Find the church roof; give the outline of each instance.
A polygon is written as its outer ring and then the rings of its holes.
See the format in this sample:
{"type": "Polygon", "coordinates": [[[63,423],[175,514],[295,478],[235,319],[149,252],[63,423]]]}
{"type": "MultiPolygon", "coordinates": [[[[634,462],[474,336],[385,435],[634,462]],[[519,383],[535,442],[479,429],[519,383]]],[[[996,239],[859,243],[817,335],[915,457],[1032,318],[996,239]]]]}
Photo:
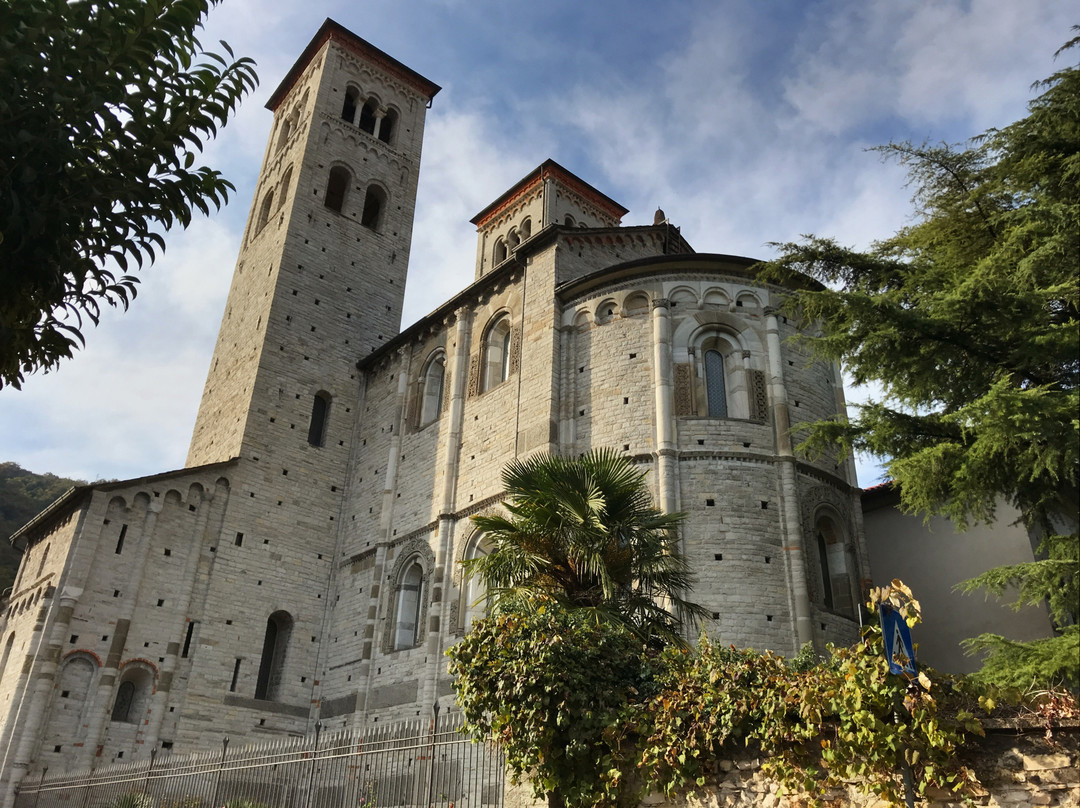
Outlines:
{"type": "Polygon", "coordinates": [[[553,160],[550,158],[524,177],[469,221],[479,228],[522,195],[547,178],[552,178],[569,188],[617,220],[627,213],[628,209],[618,203],[553,160]]]}
{"type": "Polygon", "coordinates": [[[420,93],[430,101],[442,88],[392,57],[328,17],[278,86],[271,95],[266,105],[269,110],[275,110],[296,81],[309,62],[328,40],[333,39],[346,49],[377,65],[387,73],[400,80],[420,93]]]}

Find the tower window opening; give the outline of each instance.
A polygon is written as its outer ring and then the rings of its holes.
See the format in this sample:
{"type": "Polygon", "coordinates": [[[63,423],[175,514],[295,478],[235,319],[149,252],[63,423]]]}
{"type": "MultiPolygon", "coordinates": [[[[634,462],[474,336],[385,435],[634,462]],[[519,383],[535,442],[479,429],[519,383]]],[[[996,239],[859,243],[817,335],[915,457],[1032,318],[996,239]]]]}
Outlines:
{"type": "Polygon", "coordinates": [[[384,117],[382,118],[378,135],[378,139],[383,142],[389,144],[391,143],[395,132],[398,116],[394,110],[388,110],[384,117]]]}
{"type": "Polygon", "coordinates": [[[340,166],[334,166],[329,173],[324,202],[325,207],[340,213],[343,209],[347,189],[351,179],[349,170],[340,166]]]}
{"type": "Polygon", "coordinates": [[[267,621],[259,670],[256,685],[255,698],[261,700],[275,700],[280,697],[284,678],[284,671],[287,653],[287,648],[293,624],[292,618],[287,612],[279,611],[271,614],[267,621]]]}
{"type": "Polygon", "coordinates": [[[359,95],[358,91],[354,88],[349,87],[345,94],[341,116],[341,118],[351,124],[355,121],[356,112],[359,95]]]}
{"type": "Polygon", "coordinates": [[[526,240],[531,237],[531,220],[527,218],[521,223],[520,230],[521,241],[526,240]]]}
{"type": "Polygon", "coordinates": [[[508,255],[507,245],[504,239],[500,238],[496,242],[493,255],[493,264],[496,265],[500,264],[507,259],[508,255]]]}
{"type": "Polygon", "coordinates": [[[324,446],[326,429],[330,407],[331,397],[326,391],[316,393],[313,400],[311,417],[308,434],[308,443],[313,446],[320,447],[324,446]]]}
{"type": "Polygon", "coordinates": [[[274,192],[272,188],[264,197],[260,208],[256,226],[256,232],[259,232],[267,223],[273,208],[274,192]]]}
{"type": "Polygon", "coordinates": [[[377,108],[377,104],[374,99],[368,99],[361,109],[358,124],[359,128],[369,134],[375,135],[375,127],[377,122],[375,113],[377,108]]]}
{"type": "Polygon", "coordinates": [[[361,224],[366,227],[373,230],[378,230],[381,220],[381,215],[384,208],[385,196],[381,189],[373,185],[368,188],[365,198],[361,219],[361,224]]]}
{"type": "Polygon", "coordinates": [[[291,183],[293,169],[290,165],[284,173],[279,186],[279,192],[278,196],[277,209],[281,209],[286,201],[291,183]]]}

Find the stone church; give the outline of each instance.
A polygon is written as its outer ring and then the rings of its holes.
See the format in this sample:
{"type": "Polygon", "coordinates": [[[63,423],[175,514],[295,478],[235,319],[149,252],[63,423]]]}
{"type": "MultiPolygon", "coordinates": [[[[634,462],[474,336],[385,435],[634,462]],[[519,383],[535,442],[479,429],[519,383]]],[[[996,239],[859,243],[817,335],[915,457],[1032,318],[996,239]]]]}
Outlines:
{"type": "Polygon", "coordinates": [[[481,610],[476,585],[462,578],[459,561],[485,551],[468,517],[500,506],[500,472],[509,460],[543,451],[573,456],[597,447],[616,447],[644,469],[659,507],[688,514],[681,540],[698,578],[693,598],[712,612],[705,628],[721,642],[792,654],[804,643],[848,642],[856,635],[860,586],[869,577],[853,464],[846,458],[799,459],[793,454],[790,427],[844,412],[839,368],[809,361],[789,340],[796,328],[774,308],[785,289],[757,281],[750,258],[695,252],[679,230],[658,214],[649,225],[622,225],[624,206],[548,159],[476,215],[476,279],[456,296],[405,330],[400,326],[426,111],[440,87],[336,23],[326,21],[269,99],[273,124],[184,469],[71,489],[10,539],[24,554],[18,578],[0,620],[0,754],[5,795],[28,773],[148,757],[150,750],[189,750],[304,733],[315,726],[360,727],[453,706],[444,654],[481,610]]]}

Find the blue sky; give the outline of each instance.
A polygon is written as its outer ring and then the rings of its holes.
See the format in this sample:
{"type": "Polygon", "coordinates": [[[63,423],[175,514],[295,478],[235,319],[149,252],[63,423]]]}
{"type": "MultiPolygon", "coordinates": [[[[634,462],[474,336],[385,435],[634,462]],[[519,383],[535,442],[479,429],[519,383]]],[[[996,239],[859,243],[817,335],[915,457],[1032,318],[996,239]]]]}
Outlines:
{"type": "MultiPolygon", "coordinates": [[[[22,390],[0,390],[0,457],[32,470],[88,479],[132,477],[182,467],[271,119],[263,103],[326,16],[336,20],[443,87],[428,115],[404,320],[408,325],[472,280],[476,234],[468,219],[549,156],[631,209],[624,224],[648,223],[659,205],[698,251],[770,257],[769,244],[816,232],[862,248],[908,222],[911,210],[902,172],[865,149],[892,140],[956,142],[1023,116],[1033,83],[1055,71],[1054,53],[1078,21],[1074,4],[1052,0],[888,0],[713,0],[709,2],[497,2],[489,0],[306,1],[226,0],[210,13],[203,43],[226,39],[237,53],[256,58],[262,84],[205,154],[206,163],[222,169],[238,188],[224,212],[169,234],[167,251],[142,277],[140,293],[129,312],[106,310],[102,325],[87,334],[88,347],[54,372],[29,378],[22,390]]],[[[860,483],[876,482],[875,465],[861,463],[860,483]]]]}

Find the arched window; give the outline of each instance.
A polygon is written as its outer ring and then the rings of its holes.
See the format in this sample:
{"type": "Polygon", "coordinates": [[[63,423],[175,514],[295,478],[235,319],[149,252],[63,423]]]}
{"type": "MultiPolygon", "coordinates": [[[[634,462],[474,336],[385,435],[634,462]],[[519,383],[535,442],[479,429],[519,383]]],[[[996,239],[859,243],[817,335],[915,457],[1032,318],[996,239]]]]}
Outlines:
{"type": "Polygon", "coordinates": [[[522,241],[526,240],[531,237],[531,220],[527,218],[522,223],[520,227],[520,235],[522,241]]]}
{"type": "Polygon", "coordinates": [[[724,361],[721,354],[713,349],[705,352],[704,359],[708,408],[709,417],[726,418],[728,413],[727,405],[724,361]]]}
{"type": "Polygon", "coordinates": [[[500,237],[495,244],[493,255],[493,265],[497,265],[500,264],[508,258],[508,251],[506,243],[504,239],[500,237]]]}
{"type": "Polygon", "coordinates": [[[345,167],[335,166],[330,169],[324,201],[325,207],[340,213],[343,208],[347,190],[351,179],[351,174],[345,167]]]}
{"type": "Polygon", "coordinates": [[[381,121],[378,135],[378,139],[388,144],[391,144],[395,131],[398,118],[396,111],[392,109],[388,109],[381,121]]]}
{"type": "Polygon", "coordinates": [[[292,116],[288,116],[283,120],[276,148],[276,150],[281,150],[286,144],[291,134],[293,126],[292,116]]]}
{"type": "Polygon", "coordinates": [[[505,381],[509,376],[511,344],[511,325],[509,317],[505,314],[498,317],[489,327],[484,342],[484,355],[482,365],[484,375],[482,389],[486,391],[505,381]]]}
{"type": "Polygon", "coordinates": [[[394,639],[394,651],[414,647],[419,644],[421,637],[421,623],[424,581],[423,569],[419,561],[415,561],[406,568],[401,580],[397,602],[394,639]]]}
{"type": "Polygon", "coordinates": [[[382,213],[384,209],[386,200],[386,194],[377,186],[373,185],[368,187],[365,198],[361,219],[361,224],[366,227],[373,230],[378,230],[381,223],[382,213]]]}
{"type": "Polygon", "coordinates": [[[572,227],[576,224],[574,218],[569,214],[567,214],[564,219],[564,225],[572,227]]]}
{"type": "Polygon", "coordinates": [[[293,625],[292,617],[286,611],[279,611],[270,615],[267,621],[259,670],[256,683],[255,698],[261,700],[274,700],[280,697],[284,678],[284,671],[287,653],[287,648],[293,625]]]}
{"type": "Polygon", "coordinates": [[[444,390],[445,368],[445,354],[439,350],[429,361],[423,376],[422,398],[419,425],[424,426],[438,419],[441,412],[444,390]]]}
{"type": "Polygon", "coordinates": [[[368,99],[361,109],[358,124],[359,128],[370,134],[375,134],[376,118],[375,114],[377,107],[377,102],[373,99],[368,99]]]}
{"type": "Polygon", "coordinates": [[[351,124],[354,123],[359,96],[358,89],[351,87],[346,90],[342,109],[341,118],[351,124]]]}
{"type": "MultiPolygon", "coordinates": [[[[463,632],[469,630],[473,623],[485,617],[488,612],[488,603],[485,598],[486,590],[483,580],[479,575],[472,575],[464,574],[461,583],[461,602],[459,606],[460,621],[459,628],[463,632]]],[[[488,541],[478,533],[471,538],[463,557],[467,561],[485,556],[489,553],[491,548],[488,541]]]]}
{"type": "Polygon", "coordinates": [[[127,723],[135,723],[135,719],[133,716],[133,704],[135,700],[136,690],[136,684],[132,681],[128,680],[121,683],[117,691],[111,716],[112,721],[127,723]]]}
{"type": "Polygon", "coordinates": [[[325,436],[331,401],[331,397],[326,391],[321,391],[315,394],[313,401],[311,418],[309,426],[308,439],[309,444],[316,447],[323,447],[325,440],[325,436]]]}
{"type": "Polygon", "coordinates": [[[826,515],[819,517],[815,525],[817,551],[821,579],[822,601],[825,607],[848,616],[854,616],[854,600],[852,592],[852,580],[848,564],[848,554],[843,535],[832,518],[826,515]]]}
{"type": "Polygon", "coordinates": [[[268,222],[273,206],[274,192],[272,188],[264,197],[260,208],[256,226],[256,233],[258,233],[268,222]]]}
{"type": "Polygon", "coordinates": [[[14,630],[9,636],[4,646],[3,654],[0,657],[0,681],[3,681],[3,677],[10,657],[15,637],[14,630]]]}
{"type": "Polygon", "coordinates": [[[515,249],[520,243],[521,239],[516,228],[512,228],[507,237],[507,245],[510,250],[515,249]]]}
{"type": "Polygon", "coordinates": [[[282,208],[288,196],[288,192],[291,184],[293,169],[290,165],[283,174],[279,187],[279,191],[277,206],[278,209],[282,208]]]}

